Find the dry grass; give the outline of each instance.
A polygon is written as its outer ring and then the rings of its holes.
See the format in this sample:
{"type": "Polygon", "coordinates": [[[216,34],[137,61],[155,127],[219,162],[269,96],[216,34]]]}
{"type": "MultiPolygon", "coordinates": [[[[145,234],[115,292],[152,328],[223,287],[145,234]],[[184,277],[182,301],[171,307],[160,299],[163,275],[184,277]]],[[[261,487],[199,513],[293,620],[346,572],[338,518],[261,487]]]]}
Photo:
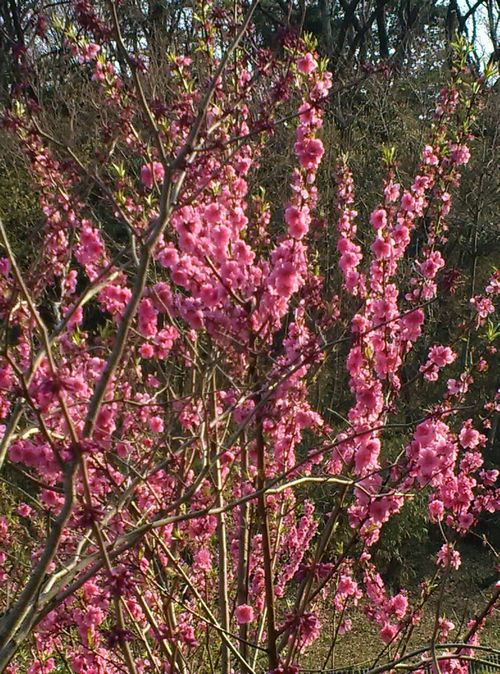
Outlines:
{"type": "MultiPolygon", "coordinates": [[[[463,637],[467,621],[485,606],[494,589],[493,566],[486,564],[484,551],[475,547],[466,547],[462,555],[463,563],[459,570],[448,580],[443,600],[444,615],[455,624],[455,628],[450,634],[450,640],[454,641],[463,637]],[[483,587],[487,578],[493,582],[487,587],[483,587]]],[[[378,629],[360,611],[352,616],[353,628],[348,634],[338,638],[333,658],[329,658],[326,669],[338,669],[373,662],[381,652],[383,645],[378,635],[378,629]]],[[[304,665],[313,669],[323,668],[328,653],[334,626],[333,615],[323,614],[323,633],[304,665]]],[[[426,645],[433,632],[437,599],[428,605],[422,623],[415,629],[409,646],[417,647],[426,645]]],[[[481,637],[481,644],[497,648],[500,646],[500,612],[497,608],[487,623],[481,637]]],[[[423,564],[422,577],[431,569],[432,563],[428,558],[423,564]]],[[[390,661],[390,652],[381,658],[381,662],[390,661]]]]}

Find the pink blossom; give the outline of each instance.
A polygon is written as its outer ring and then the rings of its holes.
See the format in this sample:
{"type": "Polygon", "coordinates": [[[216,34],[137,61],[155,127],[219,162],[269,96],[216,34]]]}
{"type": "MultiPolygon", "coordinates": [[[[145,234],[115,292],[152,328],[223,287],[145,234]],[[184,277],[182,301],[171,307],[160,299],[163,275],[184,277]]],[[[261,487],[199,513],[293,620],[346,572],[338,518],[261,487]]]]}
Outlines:
{"type": "Polygon", "coordinates": [[[433,183],[433,178],[428,175],[417,175],[413,183],[412,188],[415,193],[419,195],[423,195],[426,190],[430,189],[433,183]]]}
{"type": "Polygon", "coordinates": [[[211,570],[213,565],[213,561],[212,556],[210,552],[207,548],[200,548],[196,553],[194,559],[196,566],[201,570],[207,572],[211,570]]]}
{"type": "Polygon", "coordinates": [[[179,623],[177,630],[179,636],[180,642],[191,648],[195,648],[198,644],[195,634],[194,627],[185,620],[179,623]]]}
{"type": "Polygon", "coordinates": [[[461,558],[459,552],[455,550],[451,544],[444,544],[441,548],[437,556],[437,564],[446,568],[450,567],[456,570],[460,567],[461,563],[461,558]]]}
{"type": "Polygon", "coordinates": [[[76,250],[76,256],[79,262],[84,266],[99,261],[103,255],[104,247],[101,237],[100,232],[92,227],[90,221],[86,220],[83,220],[81,225],[80,234],[80,243],[76,250]]]}
{"type": "Polygon", "coordinates": [[[470,159],[470,152],[469,148],[465,145],[455,145],[457,144],[451,146],[452,151],[451,158],[454,163],[458,165],[463,165],[468,163],[470,159]]]}
{"type": "Polygon", "coordinates": [[[254,609],[250,606],[246,604],[241,604],[235,608],[235,613],[238,624],[242,625],[243,624],[247,624],[254,621],[255,618],[254,609]]]}
{"type": "Polygon", "coordinates": [[[435,499],[429,503],[429,514],[432,521],[437,521],[442,520],[444,513],[444,505],[442,501],[435,499]]]}
{"type": "Polygon", "coordinates": [[[116,314],[120,315],[124,309],[131,296],[131,291],[129,288],[116,284],[109,284],[100,293],[99,298],[105,310],[109,311],[112,314],[116,314]]]}
{"type": "Polygon", "coordinates": [[[210,236],[218,248],[222,249],[226,248],[231,238],[231,230],[225,224],[219,224],[214,226],[210,236]]]}
{"type": "Polygon", "coordinates": [[[464,448],[470,448],[472,449],[478,446],[482,437],[480,433],[472,427],[470,419],[469,421],[465,423],[461,430],[459,435],[460,443],[464,448]]]}
{"type": "Polygon", "coordinates": [[[432,476],[435,472],[439,465],[439,459],[436,453],[433,449],[429,448],[425,448],[420,451],[419,456],[418,462],[419,468],[423,477],[428,478],[432,476]]]}
{"type": "Polygon", "coordinates": [[[440,617],[438,620],[439,632],[440,640],[445,641],[449,634],[455,627],[454,623],[449,620],[450,619],[440,617]]]}
{"type": "Polygon", "coordinates": [[[408,600],[407,595],[401,592],[393,597],[390,603],[391,604],[391,608],[398,620],[402,620],[406,614],[408,607],[408,600]]]}
{"type": "Polygon", "coordinates": [[[377,459],[380,452],[380,441],[376,438],[372,438],[361,445],[356,451],[354,455],[356,472],[358,474],[362,474],[366,469],[373,468],[376,464],[377,459]]]}
{"type": "Polygon", "coordinates": [[[320,118],[315,108],[311,103],[305,102],[299,108],[299,118],[302,124],[305,124],[314,126],[319,122],[320,118]]]}
{"type": "Polygon", "coordinates": [[[500,295],[500,272],[495,272],[489,280],[488,284],[485,288],[486,294],[491,295],[500,295]]]}
{"type": "Polygon", "coordinates": [[[421,332],[421,327],[424,322],[425,318],[423,311],[420,308],[403,316],[402,321],[404,328],[404,337],[411,341],[415,341],[420,336],[421,332]]]}
{"type": "Polygon", "coordinates": [[[216,203],[211,203],[205,208],[204,215],[207,222],[211,225],[216,225],[220,223],[222,218],[222,213],[220,205],[216,203]]]}
{"type": "Polygon", "coordinates": [[[438,435],[438,430],[435,422],[431,419],[427,419],[419,424],[418,425],[414,434],[414,438],[418,444],[422,447],[426,447],[433,443],[437,439],[438,435]]]}
{"type": "Polygon", "coordinates": [[[351,631],[353,626],[352,621],[350,618],[345,618],[341,623],[339,626],[338,631],[339,635],[344,635],[351,631]]]}
{"type": "Polygon", "coordinates": [[[386,259],[391,256],[392,248],[390,243],[379,237],[377,237],[371,247],[371,248],[375,255],[377,259],[386,259]]]}
{"type": "Polygon", "coordinates": [[[394,638],[397,632],[397,627],[390,623],[386,622],[380,631],[380,636],[383,642],[387,644],[391,642],[394,638]]]}
{"type": "Polygon", "coordinates": [[[459,380],[453,379],[449,379],[447,382],[447,390],[450,395],[464,394],[468,391],[471,380],[466,376],[461,375],[459,380]]]}
{"type": "Polygon", "coordinates": [[[390,504],[388,500],[383,498],[379,498],[371,503],[369,511],[370,515],[374,522],[380,524],[388,521],[390,514],[390,504]]]}
{"type": "Polygon", "coordinates": [[[297,60],[297,67],[299,71],[304,74],[310,74],[316,70],[318,65],[317,62],[311,53],[306,53],[305,55],[297,60]]]}
{"type": "Polygon", "coordinates": [[[213,286],[209,284],[204,284],[200,290],[200,298],[205,306],[211,308],[215,307],[219,303],[223,296],[223,291],[219,285],[213,286]]]}
{"type": "Polygon", "coordinates": [[[320,100],[326,97],[332,85],[332,73],[325,71],[321,77],[317,79],[310,93],[311,99],[314,101],[320,100]]]}
{"type": "Polygon", "coordinates": [[[294,147],[302,167],[309,170],[315,170],[319,165],[324,152],[323,142],[317,138],[307,138],[297,142],[294,147]]]}
{"type": "Polygon", "coordinates": [[[166,246],[158,253],[158,260],[162,266],[169,268],[173,268],[178,264],[179,260],[179,255],[178,251],[174,248],[170,246],[166,246]]]}
{"type": "Polygon", "coordinates": [[[49,658],[42,661],[37,659],[27,670],[27,674],[50,674],[56,670],[56,664],[54,658],[49,658]]]}
{"type": "Polygon", "coordinates": [[[161,184],[164,178],[165,172],[162,162],[154,161],[153,162],[146,164],[141,167],[140,176],[141,181],[144,186],[149,189],[152,189],[155,183],[161,184]]]}
{"type": "Polygon", "coordinates": [[[456,358],[456,353],[453,352],[450,347],[438,345],[431,347],[428,358],[439,367],[444,367],[445,365],[453,363],[456,358]]]}
{"type": "Polygon", "coordinates": [[[441,195],[441,204],[442,202],[441,211],[442,215],[444,216],[448,215],[451,209],[451,195],[447,192],[443,192],[441,195]]]}
{"type": "Polygon", "coordinates": [[[439,162],[438,158],[434,150],[431,145],[425,145],[423,152],[423,160],[424,164],[430,165],[435,167],[439,162]]]}
{"type": "Polygon", "coordinates": [[[90,43],[87,45],[83,45],[79,50],[78,57],[79,63],[85,63],[90,61],[94,59],[100,51],[100,46],[94,43],[90,43]]]}
{"type": "Polygon", "coordinates": [[[155,433],[162,433],[164,429],[164,424],[163,420],[159,417],[158,416],[154,416],[149,419],[149,425],[151,430],[155,433]]]}
{"type": "Polygon", "coordinates": [[[372,212],[370,216],[370,222],[375,229],[379,230],[383,228],[387,225],[387,213],[385,209],[380,208],[372,212]]]}
{"type": "Polygon", "coordinates": [[[384,189],[384,195],[387,202],[390,203],[395,202],[399,198],[400,190],[400,186],[398,183],[394,183],[390,182],[384,189]]]}
{"type": "Polygon", "coordinates": [[[436,274],[445,264],[443,259],[439,251],[434,251],[428,255],[426,259],[419,265],[420,270],[423,276],[427,278],[434,278],[436,274]]]}
{"type": "Polygon", "coordinates": [[[498,478],[500,471],[495,469],[489,470],[484,470],[480,472],[480,477],[483,482],[486,486],[494,486],[498,478]]]}
{"type": "Polygon", "coordinates": [[[306,613],[298,619],[298,624],[299,642],[302,650],[316,641],[320,634],[321,628],[321,624],[317,616],[312,613],[306,613]]]}
{"type": "Polygon", "coordinates": [[[477,312],[479,317],[483,319],[486,318],[495,311],[495,308],[492,301],[486,297],[476,296],[471,298],[470,302],[473,306],[477,312]]]}
{"type": "Polygon", "coordinates": [[[414,209],[415,205],[415,201],[413,197],[409,192],[405,192],[401,200],[401,206],[403,210],[407,211],[411,211],[414,209]]]}
{"type": "Polygon", "coordinates": [[[156,335],[157,331],[157,317],[158,313],[150,299],[143,299],[140,303],[138,313],[139,331],[146,337],[150,337],[156,335]]]}
{"type": "Polygon", "coordinates": [[[474,516],[470,513],[460,513],[458,520],[459,529],[463,533],[467,531],[471,528],[475,521],[474,516]]]}
{"type": "Polygon", "coordinates": [[[337,586],[337,593],[344,597],[353,596],[357,596],[360,591],[357,583],[349,576],[345,574],[341,574],[339,582],[337,586]]]}
{"type": "Polygon", "coordinates": [[[296,271],[291,263],[285,263],[279,267],[276,273],[276,289],[279,295],[286,298],[293,294],[298,288],[298,279],[296,271]]]}
{"type": "Polygon", "coordinates": [[[17,514],[23,517],[29,517],[32,511],[32,508],[28,505],[25,503],[23,503],[18,506],[16,510],[17,514]]]}
{"type": "Polygon", "coordinates": [[[289,235],[300,240],[308,232],[311,219],[308,207],[305,206],[300,209],[295,206],[289,206],[285,211],[285,220],[288,226],[289,235]]]}
{"type": "Polygon", "coordinates": [[[155,352],[154,348],[151,344],[147,343],[145,343],[140,346],[139,352],[142,358],[147,359],[149,359],[153,357],[155,352]]]}

